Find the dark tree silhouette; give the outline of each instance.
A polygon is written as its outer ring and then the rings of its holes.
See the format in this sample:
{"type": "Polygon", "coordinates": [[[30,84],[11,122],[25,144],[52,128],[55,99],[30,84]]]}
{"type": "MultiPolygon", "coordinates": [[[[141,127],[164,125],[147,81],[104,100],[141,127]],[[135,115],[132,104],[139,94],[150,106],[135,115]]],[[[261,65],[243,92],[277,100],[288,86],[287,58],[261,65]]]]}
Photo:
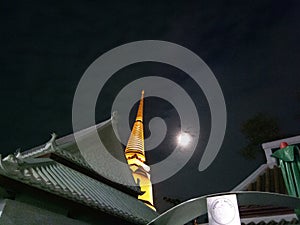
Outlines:
{"type": "Polygon", "coordinates": [[[279,129],[278,123],[277,123],[276,119],[275,119],[268,115],[262,113],[258,113],[253,117],[244,122],[241,127],[241,132],[244,134],[248,141],[248,145],[241,149],[241,152],[243,156],[249,159],[255,159],[258,153],[261,152],[261,145],[262,143],[274,140],[280,138],[279,129]]]}

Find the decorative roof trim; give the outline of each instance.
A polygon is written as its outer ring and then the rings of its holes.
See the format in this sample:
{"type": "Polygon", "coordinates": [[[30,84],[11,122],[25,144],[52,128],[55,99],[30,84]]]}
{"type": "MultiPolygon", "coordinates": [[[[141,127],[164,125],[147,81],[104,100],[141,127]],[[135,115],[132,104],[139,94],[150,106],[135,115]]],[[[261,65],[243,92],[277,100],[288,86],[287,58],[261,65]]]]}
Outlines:
{"type": "Polygon", "coordinates": [[[46,144],[40,145],[34,148],[20,152],[20,156],[18,156],[24,158],[33,157],[37,157],[40,155],[42,155],[55,151],[55,146],[64,145],[65,145],[71,142],[74,143],[76,142],[75,138],[75,134],[81,137],[87,134],[92,130],[96,128],[97,130],[101,127],[105,127],[111,123],[113,119],[113,117],[100,123],[94,126],[86,128],[82,130],[78,131],[75,132],[57,139],[57,135],[54,133],[51,134],[51,138],[46,144]]]}
{"type": "Polygon", "coordinates": [[[23,159],[33,157],[38,157],[42,155],[44,155],[48,153],[56,151],[55,150],[56,145],[57,147],[56,141],[57,135],[54,133],[51,134],[51,139],[42,147],[40,146],[31,150],[25,151],[21,153],[22,152],[17,152],[19,153],[15,156],[19,159],[23,159]]]}
{"type": "Polygon", "coordinates": [[[280,143],[282,142],[286,142],[290,145],[296,144],[300,143],[300,135],[296,136],[295,136],[287,138],[277,140],[270,142],[263,143],[262,146],[263,149],[268,149],[272,148],[270,149],[278,148],[280,147],[280,143]]]}
{"type": "Polygon", "coordinates": [[[276,158],[272,157],[271,156],[273,152],[272,150],[274,149],[278,149],[280,147],[280,143],[283,142],[287,142],[289,145],[298,144],[300,143],[300,135],[292,137],[276,140],[271,142],[267,142],[262,144],[262,147],[264,150],[267,161],[267,164],[269,164],[271,168],[273,165],[277,165],[277,161],[276,158]]]}
{"type": "Polygon", "coordinates": [[[293,219],[297,219],[297,218],[296,214],[282,214],[284,215],[268,216],[261,217],[243,218],[242,217],[241,222],[246,224],[251,223],[259,224],[259,223],[263,222],[268,223],[272,221],[279,223],[279,222],[283,220],[288,221],[292,221],[293,219]]]}

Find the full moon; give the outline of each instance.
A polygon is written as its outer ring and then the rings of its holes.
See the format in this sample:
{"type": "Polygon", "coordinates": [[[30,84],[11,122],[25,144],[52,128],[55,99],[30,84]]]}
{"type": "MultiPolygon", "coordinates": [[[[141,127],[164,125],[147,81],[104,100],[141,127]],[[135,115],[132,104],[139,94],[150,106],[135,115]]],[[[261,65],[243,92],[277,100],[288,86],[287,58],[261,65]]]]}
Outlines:
{"type": "Polygon", "coordinates": [[[177,139],[177,143],[181,146],[185,147],[188,146],[191,141],[191,136],[187,133],[183,132],[179,134],[178,133],[177,139]]]}

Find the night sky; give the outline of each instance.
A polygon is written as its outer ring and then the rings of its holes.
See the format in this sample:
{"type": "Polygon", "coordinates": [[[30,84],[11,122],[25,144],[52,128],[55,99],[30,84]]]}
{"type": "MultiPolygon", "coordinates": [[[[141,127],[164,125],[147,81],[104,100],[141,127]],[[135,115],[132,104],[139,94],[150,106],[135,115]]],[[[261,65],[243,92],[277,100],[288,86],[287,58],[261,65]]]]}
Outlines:
{"type": "MultiPolygon", "coordinates": [[[[96,120],[99,122],[109,118],[113,99],[125,85],[143,76],[158,74],[170,79],[182,86],[193,99],[199,113],[201,125],[201,138],[194,156],[184,168],[172,178],[154,186],[155,200],[160,211],[172,206],[161,200],[166,196],[183,200],[210,193],[230,190],[245,178],[265,160],[262,154],[255,160],[245,160],[240,153],[240,149],[247,143],[240,131],[241,123],[260,112],[270,115],[278,120],[281,133],[286,136],[299,135],[300,109],[299,105],[300,63],[300,2],[296,0],[279,1],[275,0],[231,0],[225,1],[217,0],[188,2],[184,1],[165,1],[157,3],[150,1],[141,2],[85,1],[15,1],[1,1],[0,6],[1,29],[0,38],[1,51],[0,58],[1,90],[1,135],[0,154],[5,155],[19,148],[26,150],[46,142],[50,137],[50,133],[55,132],[61,137],[72,132],[72,101],[78,83],[83,74],[92,62],[104,53],[115,47],[130,42],[142,40],[162,40],[176,43],[189,49],[202,58],[214,73],[222,89],[225,98],[227,110],[227,128],[225,138],[220,152],[211,166],[203,172],[198,172],[198,165],[210,132],[210,112],[207,101],[202,91],[189,76],[171,66],[151,62],[134,64],[122,69],[113,76],[98,97],[96,120]]],[[[145,98],[145,120],[158,116],[163,118],[168,126],[168,134],[162,145],[148,155],[149,163],[153,163],[169,154],[173,146],[174,130],[178,129],[178,114],[167,101],[157,98],[145,98]]],[[[131,121],[134,116],[136,106],[132,108],[131,121]]],[[[146,135],[150,134],[146,124],[146,135]]]]}

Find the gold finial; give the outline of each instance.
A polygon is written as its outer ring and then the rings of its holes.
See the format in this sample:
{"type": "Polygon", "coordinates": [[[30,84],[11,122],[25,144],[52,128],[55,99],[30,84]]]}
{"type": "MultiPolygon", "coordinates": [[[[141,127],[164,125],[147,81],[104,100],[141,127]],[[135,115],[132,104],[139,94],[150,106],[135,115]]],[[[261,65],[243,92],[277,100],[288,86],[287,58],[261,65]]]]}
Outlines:
{"type": "Polygon", "coordinates": [[[144,95],[144,90],[142,90],[141,95],[141,97],[139,105],[138,112],[136,118],[135,122],[136,121],[144,122],[143,121],[143,111],[144,95]]]}

